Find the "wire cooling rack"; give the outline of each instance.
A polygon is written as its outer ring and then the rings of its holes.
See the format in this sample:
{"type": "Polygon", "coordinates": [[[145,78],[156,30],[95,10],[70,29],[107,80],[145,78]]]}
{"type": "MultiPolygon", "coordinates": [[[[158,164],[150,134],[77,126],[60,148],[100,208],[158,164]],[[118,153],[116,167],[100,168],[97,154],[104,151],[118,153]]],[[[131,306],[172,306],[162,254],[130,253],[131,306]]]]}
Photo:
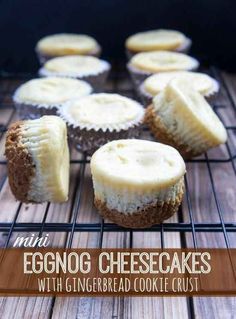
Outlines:
{"type": "MultiPolygon", "coordinates": [[[[170,232],[177,232],[180,234],[181,246],[186,248],[186,235],[191,236],[192,238],[193,247],[198,247],[197,238],[197,233],[219,233],[223,235],[224,243],[228,249],[231,245],[229,238],[229,233],[236,233],[236,217],[232,215],[232,221],[225,222],[222,207],[223,206],[222,199],[217,190],[215,178],[212,169],[212,164],[217,169],[217,165],[232,165],[232,177],[236,183],[236,169],[235,165],[236,153],[234,149],[234,142],[233,137],[236,129],[236,125],[225,125],[228,133],[231,137],[223,148],[224,152],[205,154],[201,157],[186,161],[189,165],[204,165],[208,179],[215,207],[215,211],[218,216],[218,222],[213,222],[195,221],[195,212],[191,198],[188,173],[185,178],[185,216],[181,206],[178,212],[178,221],[159,224],[147,229],[143,229],[142,232],[155,232],[159,233],[161,241],[161,247],[165,247],[165,233],[170,232]]],[[[72,204],[70,210],[70,218],[69,222],[47,222],[47,217],[51,203],[46,204],[45,211],[41,222],[22,222],[18,221],[19,217],[21,213],[22,203],[19,202],[13,218],[10,222],[0,222],[0,232],[4,233],[6,237],[4,247],[8,247],[13,233],[28,233],[32,232],[40,235],[44,232],[65,232],[67,235],[67,247],[71,247],[74,236],[76,232],[95,232],[99,233],[99,247],[103,246],[103,236],[105,232],[125,232],[129,234],[129,246],[133,247],[133,233],[141,230],[124,228],[101,219],[100,222],[88,223],[78,223],[77,221],[81,203],[81,198],[83,191],[86,167],[89,165],[90,159],[86,154],[82,154],[81,159],[71,159],[71,166],[76,165],[80,167],[76,188],[72,196],[72,204]]],[[[8,126],[15,116],[14,111],[6,123],[2,123],[1,108],[14,108],[11,98],[13,92],[17,86],[33,77],[29,74],[17,75],[2,74],[0,78],[0,100],[1,104],[0,109],[0,143],[8,126]]],[[[106,89],[107,92],[114,92],[134,98],[138,98],[132,86],[124,65],[120,66],[115,65],[112,72],[109,80],[109,84],[106,89]]],[[[232,111],[236,120],[236,106],[224,79],[216,68],[211,68],[206,71],[209,72],[219,80],[229,102],[225,105],[220,104],[217,100],[213,105],[214,109],[224,122],[220,110],[227,107],[232,111]]],[[[2,174],[0,182],[0,193],[7,179],[6,174],[2,174]]],[[[6,164],[4,157],[0,162],[0,172],[6,164]]],[[[147,129],[144,128],[144,133],[148,134],[147,129]]],[[[227,179],[225,186],[227,188],[227,179]]],[[[1,200],[0,202],[0,211],[1,209],[1,200]]]]}

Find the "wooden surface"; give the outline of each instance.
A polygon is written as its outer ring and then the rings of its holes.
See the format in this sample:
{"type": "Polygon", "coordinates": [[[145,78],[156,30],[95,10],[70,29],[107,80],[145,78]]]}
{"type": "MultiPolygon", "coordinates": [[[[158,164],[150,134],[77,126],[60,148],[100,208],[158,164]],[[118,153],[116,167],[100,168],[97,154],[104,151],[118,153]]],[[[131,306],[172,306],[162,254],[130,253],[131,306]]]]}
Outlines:
{"type": "MultiPolygon", "coordinates": [[[[236,305],[235,298],[188,298],[184,297],[146,298],[125,297],[103,298],[82,298],[20,297],[0,298],[0,318],[8,319],[19,318],[52,318],[57,319],[74,318],[105,318],[140,318],[176,319],[199,318],[234,318],[236,305]]],[[[236,179],[234,169],[231,162],[225,163],[209,164],[217,197],[214,197],[207,163],[188,163],[187,183],[190,195],[185,197],[182,207],[182,217],[184,222],[192,222],[199,223],[220,221],[219,213],[215,201],[219,201],[223,222],[236,222],[236,179]],[[188,213],[191,208],[192,216],[188,213]]],[[[197,247],[227,247],[223,232],[199,232],[194,235],[190,232],[182,235],[177,232],[164,232],[162,242],[160,232],[140,232],[131,233],[127,232],[105,232],[103,236],[102,247],[114,247],[119,248],[130,247],[130,236],[132,236],[133,247],[141,248],[156,247],[181,247],[185,242],[188,247],[192,247],[195,240],[197,247]]],[[[45,218],[46,222],[69,222],[73,217],[73,198],[76,198],[80,179],[80,164],[71,164],[70,198],[67,203],[60,205],[50,205],[49,210],[45,216],[46,204],[38,205],[22,205],[16,222],[42,222],[45,218]]],[[[214,76],[223,81],[220,94],[216,102],[217,110],[227,126],[236,126],[236,116],[232,104],[232,100],[236,101],[236,76],[220,73],[214,71],[214,76]]],[[[93,206],[93,193],[89,165],[86,165],[84,182],[80,206],[77,217],[77,223],[93,223],[102,221],[93,206]]],[[[0,222],[12,222],[19,205],[11,194],[6,177],[6,167],[1,164],[0,169],[0,222]]],[[[0,124],[7,124],[9,120],[14,121],[17,117],[13,111],[10,94],[21,82],[12,79],[8,81],[0,79],[0,124]]],[[[74,232],[72,247],[99,247],[100,232],[74,232]]],[[[110,92],[118,92],[133,98],[132,83],[120,73],[118,77],[113,78],[108,82],[106,90],[110,92]]],[[[50,233],[50,238],[54,246],[65,246],[68,241],[70,235],[65,233],[50,233]]],[[[209,158],[229,158],[227,147],[223,146],[208,153],[209,158]]],[[[235,146],[236,142],[234,131],[230,130],[228,144],[233,154],[236,154],[235,146]]],[[[231,247],[236,247],[236,233],[227,233],[227,239],[231,247]]],[[[4,246],[8,237],[9,233],[0,233],[0,246],[4,246]]],[[[0,158],[3,159],[4,149],[4,136],[0,141],[0,158]]],[[[18,233],[13,231],[8,245],[11,245],[18,233]]],[[[178,222],[180,214],[171,218],[168,222],[178,222]]],[[[73,150],[72,155],[73,160],[82,156],[73,150]]],[[[150,138],[147,132],[144,132],[145,138],[150,138]]]]}

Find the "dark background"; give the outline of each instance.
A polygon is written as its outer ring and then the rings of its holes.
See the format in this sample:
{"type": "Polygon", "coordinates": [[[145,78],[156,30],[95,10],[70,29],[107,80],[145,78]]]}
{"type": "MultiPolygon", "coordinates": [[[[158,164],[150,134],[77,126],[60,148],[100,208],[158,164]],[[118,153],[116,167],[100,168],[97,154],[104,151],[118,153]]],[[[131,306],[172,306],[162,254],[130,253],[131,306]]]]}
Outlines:
{"type": "Polygon", "coordinates": [[[214,64],[230,71],[236,71],[236,25],[235,0],[151,0],[142,1],[134,0],[66,0],[0,0],[0,69],[8,71],[37,71],[38,65],[34,50],[37,40],[48,34],[64,32],[84,33],[94,36],[103,47],[103,57],[110,59],[124,59],[124,42],[127,36],[140,31],[158,28],[170,28],[182,31],[193,40],[192,54],[201,60],[201,62],[214,64]]]}

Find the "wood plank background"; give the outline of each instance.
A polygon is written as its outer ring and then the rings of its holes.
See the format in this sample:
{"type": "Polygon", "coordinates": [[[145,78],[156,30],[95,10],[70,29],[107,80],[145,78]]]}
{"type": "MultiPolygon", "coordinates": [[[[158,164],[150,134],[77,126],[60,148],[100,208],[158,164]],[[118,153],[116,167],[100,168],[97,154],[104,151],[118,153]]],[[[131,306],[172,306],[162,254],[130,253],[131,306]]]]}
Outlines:
{"type": "MultiPolygon", "coordinates": [[[[97,318],[101,319],[112,318],[151,318],[167,319],[208,318],[221,318],[225,319],[234,318],[236,311],[236,305],[235,298],[216,298],[156,297],[148,298],[130,297],[82,298],[78,297],[66,298],[38,297],[9,297],[0,299],[0,318],[52,318],[56,319],[73,318],[97,318]]],[[[236,179],[232,163],[210,164],[215,189],[218,197],[214,197],[210,180],[211,177],[206,163],[188,163],[187,168],[187,180],[189,191],[189,197],[185,196],[182,208],[182,214],[184,222],[192,222],[188,211],[191,205],[193,222],[197,223],[208,222],[219,222],[219,215],[216,204],[216,200],[220,201],[220,206],[224,222],[236,222],[236,179]]],[[[139,232],[131,233],[127,232],[105,232],[103,236],[102,247],[115,247],[124,248],[130,246],[130,236],[132,236],[133,247],[141,248],[160,247],[181,247],[185,241],[188,247],[193,247],[194,238],[198,247],[227,247],[223,232],[197,232],[194,237],[191,232],[183,235],[177,232],[164,232],[162,242],[160,232],[139,232]]],[[[73,209],[73,198],[76,194],[80,180],[80,165],[74,163],[71,167],[70,192],[69,201],[61,205],[53,204],[46,210],[47,204],[35,205],[21,205],[16,222],[62,222],[67,222],[71,221],[73,209]]],[[[236,126],[236,115],[231,102],[236,102],[236,76],[218,72],[213,70],[214,76],[222,82],[221,91],[216,102],[216,110],[227,126],[236,126]]],[[[81,223],[100,222],[101,220],[93,205],[93,194],[89,164],[85,168],[85,175],[81,200],[76,222],[81,223]]],[[[12,222],[20,205],[11,194],[6,176],[6,165],[0,165],[0,222],[12,222]]],[[[13,91],[23,80],[8,80],[0,79],[0,125],[17,120],[17,116],[14,112],[10,96],[13,91]]],[[[130,97],[135,97],[132,85],[126,73],[122,72],[113,74],[106,87],[106,92],[117,92],[130,97]]],[[[72,247],[99,247],[100,234],[95,232],[75,232],[72,243],[72,247]]],[[[69,234],[56,232],[49,235],[53,246],[65,246],[68,242],[69,234]]],[[[208,152],[208,158],[228,158],[229,154],[226,146],[208,152]]],[[[235,132],[230,130],[228,144],[233,154],[236,153],[235,147],[236,143],[235,132]]],[[[231,247],[236,247],[236,233],[227,233],[227,239],[231,247]]],[[[8,238],[9,233],[0,233],[0,246],[4,246],[8,238]]],[[[4,137],[0,139],[0,158],[4,159],[4,137]]],[[[20,233],[13,232],[9,241],[9,247],[20,233]]],[[[76,151],[72,151],[72,159],[78,159],[82,157],[76,151]]],[[[181,214],[172,217],[168,222],[178,222],[181,214]]],[[[150,138],[150,134],[144,131],[144,138],[150,138]]]]}

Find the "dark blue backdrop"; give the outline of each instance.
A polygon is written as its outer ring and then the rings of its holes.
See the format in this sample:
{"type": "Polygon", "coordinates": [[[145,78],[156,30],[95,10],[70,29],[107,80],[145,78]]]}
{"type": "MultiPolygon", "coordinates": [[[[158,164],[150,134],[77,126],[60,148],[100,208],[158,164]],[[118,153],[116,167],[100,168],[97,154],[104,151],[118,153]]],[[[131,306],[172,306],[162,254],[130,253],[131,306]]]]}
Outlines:
{"type": "Polygon", "coordinates": [[[208,57],[210,62],[231,70],[236,70],[236,47],[235,43],[236,29],[235,6],[233,0],[150,0],[143,1],[133,0],[58,0],[0,0],[0,68],[16,71],[35,71],[38,67],[34,51],[35,44],[39,38],[47,34],[61,32],[87,33],[95,37],[103,45],[103,56],[116,59],[124,58],[124,42],[127,36],[138,31],[156,28],[171,28],[181,30],[193,39],[192,54],[202,59],[208,57]]]}

